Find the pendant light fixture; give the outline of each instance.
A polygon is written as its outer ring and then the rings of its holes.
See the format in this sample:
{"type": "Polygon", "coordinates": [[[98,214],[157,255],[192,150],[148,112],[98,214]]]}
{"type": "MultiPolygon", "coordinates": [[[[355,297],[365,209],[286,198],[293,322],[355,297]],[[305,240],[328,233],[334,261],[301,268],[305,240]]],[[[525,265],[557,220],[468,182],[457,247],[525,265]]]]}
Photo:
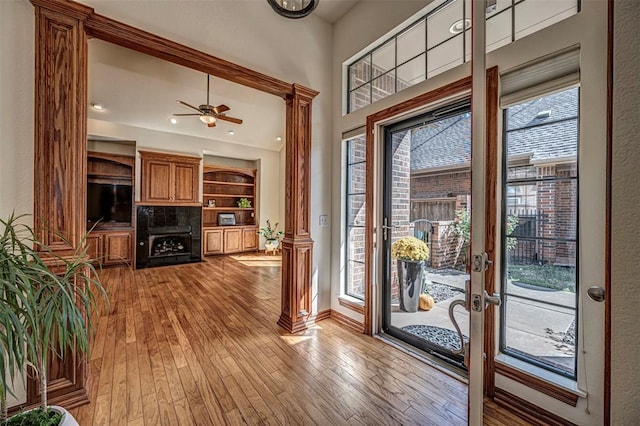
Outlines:
{"type": "Polygon", "coordinates": [[[267,0],[267,1],[276,13],[287,18],[294,19],[298,19],[307,16],[315,9],[319,2],[319,0],[267,0]]]}

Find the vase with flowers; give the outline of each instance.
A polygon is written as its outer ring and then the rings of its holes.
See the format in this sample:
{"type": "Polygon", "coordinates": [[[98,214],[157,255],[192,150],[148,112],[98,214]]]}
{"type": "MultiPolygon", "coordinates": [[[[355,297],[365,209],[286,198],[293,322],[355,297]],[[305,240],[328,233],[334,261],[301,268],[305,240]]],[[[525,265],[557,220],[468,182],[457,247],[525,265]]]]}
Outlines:
{"type": "Polygon", "coordinates": [[[397,260],[397,271],[400,290],[400,310],[407,312],[417,312],[424,285],[424,277],[425,263],[429,256],[429,249],[425,243],[417,238],[409,236],[401,238],[393,243],[391,251],[392,258],[397,260]]]}

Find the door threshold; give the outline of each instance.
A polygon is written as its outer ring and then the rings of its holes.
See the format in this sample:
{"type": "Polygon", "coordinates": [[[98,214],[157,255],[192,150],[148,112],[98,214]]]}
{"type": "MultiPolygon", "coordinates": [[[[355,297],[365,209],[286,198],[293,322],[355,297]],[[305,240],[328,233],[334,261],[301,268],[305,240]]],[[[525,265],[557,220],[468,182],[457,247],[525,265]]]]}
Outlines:
{"type": "Polygon", "coordinates": [[[442,360],[426,352],[409,345],[401,340],[387,334],[377,334],[372,337],[380,340],[385,343],[390,345],[441,372],[459,381],[468,385],[468,373],[460,368],[449,364],[442,360]]]}

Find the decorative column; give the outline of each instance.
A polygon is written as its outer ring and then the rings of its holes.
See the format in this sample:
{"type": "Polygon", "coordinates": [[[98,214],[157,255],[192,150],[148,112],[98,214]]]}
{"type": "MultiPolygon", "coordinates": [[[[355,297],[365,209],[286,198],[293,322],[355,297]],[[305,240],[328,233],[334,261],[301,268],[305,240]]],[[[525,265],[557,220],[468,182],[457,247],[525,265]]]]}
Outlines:
{"type": "MultiPolygon", "coordinates": [[[[82,242],[86,229],[86,132],[87,78],[87,51],[88,47],[84,24],[92,9],[76,3],[45,0],[32,0],[35,10],[35,64],[34,201],[34,227],[37,237],[60,256],[72,256],[82,242]]],[[[78,356],[74,351],[69,351],[64,359],[52,357],[49,368],[49,403],[70,408],[89,401],[85,387],[86,377],[86,360],[78,356]]],[[[33,378],[28,378],[27,406],[39,401],[39,387],[33,378]]]]}
{"type": "Polygon", "coordinates": [[[319,92],[294,84],[292,94],[286,97],[286,116],[287,126],[286,143],[285,234],[282,244],[282,283],[281,314],[277,323],[291,334],[307,328],[306,320],[311,314],[311,287],[313,241],[310,234],[310,169],[312,100],[319,92]]]}

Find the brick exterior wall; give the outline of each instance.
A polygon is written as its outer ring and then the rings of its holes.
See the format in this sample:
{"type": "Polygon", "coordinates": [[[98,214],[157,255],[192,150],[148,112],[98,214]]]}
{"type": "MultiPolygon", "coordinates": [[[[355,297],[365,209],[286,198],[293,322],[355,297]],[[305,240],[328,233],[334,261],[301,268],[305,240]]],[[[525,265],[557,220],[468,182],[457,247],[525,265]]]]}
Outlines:
{"type": "MultiPolygon", "coordinates": [[[[411,182],[410,167],[411,131],[395,133],[392,139],[392,213],[390,225],[395,226],[391,232],[392,238],[392,243],[403,237],[413,235],[413,231],[410,226],[410,186],[411,182]]],[[[398,303],[399,299],[399,285],[397,271],[396,261],[392,260],[391,271],[392,278],[391,293],[391,297],[392,303],[398,303]]]]}

